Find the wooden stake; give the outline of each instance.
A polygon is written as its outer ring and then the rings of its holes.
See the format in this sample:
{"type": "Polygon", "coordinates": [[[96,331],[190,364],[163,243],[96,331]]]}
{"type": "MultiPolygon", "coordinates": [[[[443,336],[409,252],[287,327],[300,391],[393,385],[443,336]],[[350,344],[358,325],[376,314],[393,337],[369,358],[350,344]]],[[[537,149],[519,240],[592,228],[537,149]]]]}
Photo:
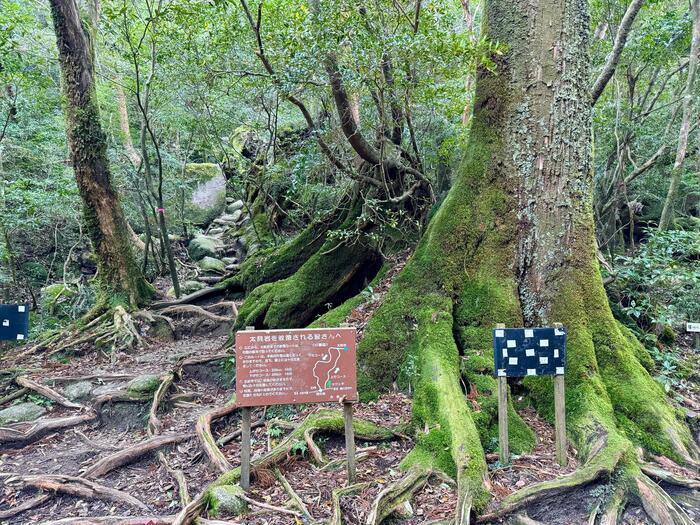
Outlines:
{"type": "MultiPolygon", "coordinates": [[[[250,487],[250,475],[251,453],[251,409],[247,407],[241,408],[241,476],[240,485],[244,490],[248,490],[250,487]]],[[[250,331],[255,330],[255,326],[247,326],[245,330],[250,331]]]]}
{"type": "Polygon", "coordinates": [[[555,450],[556,460],[559,465],[563,466],[567,466],[567,446],[566,431],[565,408],[565,384],[564,375],[554,375],[554,394],[555,416],[555,450]]]}
{"type": "Polygon", "coordinates": [[[346,450],[347,460],[348,485],[353,485],[356,481],[356,466],[355,445],[353,423],[353,407],[352,403],[345,401],[343,404],[343,409],[345,429],[346,450]]]}
{"type": "Polygon", "coordinates": [[[243,489],[247,491],[250,487],[250,474],[251,452],[251,409],[246,407],[241,409],[242,430],[241,437],[242,442],[241,453],[241,480],[240,484],[243,489]]]}
{"type": "MultiPolygon", "coordinates": [[[[510,456],[509,449],[508,426],[508,416],[507,405],[508,399],[507,395],[508,389],[507,378],[503,376],[498,376],[498,414],[499,436],[499,462],[504,465],[509,463],[510,456]]],[[[496,325],[496,329],[505,329],[505,325],[501,323],[496,325]]]]}

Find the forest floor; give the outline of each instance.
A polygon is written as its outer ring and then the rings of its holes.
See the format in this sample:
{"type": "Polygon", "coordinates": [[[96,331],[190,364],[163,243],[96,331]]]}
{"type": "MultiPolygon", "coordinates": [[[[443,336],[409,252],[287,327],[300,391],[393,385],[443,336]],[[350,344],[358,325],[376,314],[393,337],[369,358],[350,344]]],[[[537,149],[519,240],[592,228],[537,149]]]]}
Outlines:
{"type": "MultiPolygon", "coordinates": [[[[82,523],[95,523],[94,518],[110,516],[143,517],[130,523],[167,523],[182,507],[175,473],[181,472],[189,495],[196,495],[220,474],[204,452],[194,426],[200,416],[229,402],[235,390],[232,350],[223,351],[228,326],[211,322],[201,323],[190,317],[175,318],[177,340],[163,341],[144,335],[148,344],[141,349],[110,354],[88,345],[70,355],[24,354],[25,347],[14,347],[3,355],[0,409],[22,400],[42,405],[47,411],[37,422],[10,424],[11,430],[0,429],[0,524],[55,523],[79,523],[62,519],[83,517],[82,523]],[[157,437],[174,438],[169,445],[139,456],[95,476],[91,472],[100,460],[153,438],[148,426],[154,392],[136,400],[124,395],[130,381],[145,374],[162,378],[174,372],[173,384],[157,407],[157,437]],[[85,419],[61,428],[47,428],[29,440],[17,441],[17,436],[30,434],[37,424],[83,415],[85,419]],[[63,397],[76,383],[89,384],[89,394],[73,403],[63,397]],[[6,402],[7,397],[19,392],[28,379],[32,382],[23,396],[6,402]],[[49,387],[51,391],[40,393],[41,386],[49,387]]],[[[348,483],[344,465],[344,438],[335,434],[318,434],[315,439],[328,461],[338,464],[334,469],[313,465],[303,443],[277,466],[318,523],[327,523],[333,510],[332,491],[348,483]]],[[[516,490],[572,472],[578,466],[575,449],[569,449],[569,466],[560,468],[554,461],[554,431],[533,409],[523,409],[520,415],[537,434],[537,446],[532,453],[514,458],[510,466],[499,465],[496,454],[487,454],[493,505],[516,490]]],[[[380,491],[403,475],[398,465],[415,444],[409,436],[397,436],[393,441],[358,443],[358,481],[367,483],[361,491],[341,498],[343,524],[365,524],[373,501],[380,491]]],[[[447,522],[455,513],[456,492],[453,482],[435,475],[413,497],[409,514],[389,517],[384,523],[418,524],[447,522]]],[[[252,432],[253,459],[273,447],[290,431],[280,421],[297,425],[311,412],[324,408],[340,408],[330,405],[279,406],[253,412],[252,421],[262,421],[252,432]]],[[[355,416],[389,429],[411,420],[411,398],[403,393],[393,392],[380,397],[376,402],[355,405],[355,416]]],[[[271,470],[255,471],[249,497],[263,504],[284,507],[290,496],[271,470]]],[[[258,507],[244,518],[218,517],[220,523],[259,525],[290,525],[302,523],[294,516],[258,507]]],[[[373,300],[354,309],[347,319],[360,332],[403,263],[400,259],[375,288],[373,300]]],[[[545,519],[542,523],[585,524],[596,496],[592,491],[586,501],[573,501],[566,514],[545,519]]],[[[211,423],[212,436],[217,440],[240,429],[240,416],[236,411],[211,423]]],[[[240,463],[240,440],[235,438],[219,447],[232,467],[240,463]]],[[[628,525],[651,523],[640,507],[631,504],[620,522],[628,525]]],[[[692,403],[698,402],[697,385],[684,385],[684,396],[692,403]]],[[[690,502],[687,511],[700,515],[690,502]]]]}

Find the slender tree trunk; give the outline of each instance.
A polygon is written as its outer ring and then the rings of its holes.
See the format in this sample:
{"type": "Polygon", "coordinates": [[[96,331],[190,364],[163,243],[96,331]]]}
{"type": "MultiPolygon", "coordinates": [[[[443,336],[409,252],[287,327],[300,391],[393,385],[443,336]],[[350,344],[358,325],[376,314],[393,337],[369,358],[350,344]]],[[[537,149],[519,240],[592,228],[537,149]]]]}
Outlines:
{"type": "Polygon", "coordinates": [[[661,216],[658,229],[662,231],[669,229],[673,223],[674,206],[680,186],[690,131],[690,123],[693,110],[693,103],[696,96],[694,88],[700,50],[700,0],[692,0],[691,7],[691,12],[693,23],[692,28],[692,38],[688,69],[688,74],[683,101],[683,112],[675,161],[671,174],[671,180],[661,216]]]}
{"type": "Polygon", "coordinates": [[[134,255],[127,223],[116,191],[113,187],[106,152],[106,139],[101,127],[94,83],[94,67],[90,50],[89,36],[83,28],[76,0],[50,0],[51,9],[56,36],[65,97],[65,118],[72,163],[83,206],[86,225],[97,256],[99,281],[104,301],[113,296],[121,296],[132,306],[142,304],[151,297],[153,290],[145,280],[134,255]]]}

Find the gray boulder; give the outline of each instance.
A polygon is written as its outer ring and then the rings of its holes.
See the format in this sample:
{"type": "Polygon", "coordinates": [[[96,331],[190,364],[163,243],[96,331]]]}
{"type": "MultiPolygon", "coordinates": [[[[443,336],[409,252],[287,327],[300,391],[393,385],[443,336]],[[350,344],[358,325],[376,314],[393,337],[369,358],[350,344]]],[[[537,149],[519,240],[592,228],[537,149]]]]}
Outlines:
{"type": "Polygon", "coordinates": [[[197,235],[188,243],[188,252],[191,259],[197,261],[207,256],[212,257],[216,257],[217,254],[223,247],[220,241],[215,238],[202,235],[197,235]]]}
{"type": "Polygon", "coordinates": [[[238,200],[226,206],[226,211],[228,214],[232,214],[237,211],[242,209],[244,207],[244,203],[242,200],[238,200]]]}
{"type": "Polygon", "coordinates": [[[226,209],[226,180],[221,169],[217,164],[209,163],[190,163],[185,166],[185,179],[193,189],[185,206],[185,215],[193,224],[204,226],[210,223],[226,209]]]}
{"type": "Polygon", "coordinates": [[[69,399],[73,401],[88,398],[91,394],[93,389],[93,385],[88,381],[82,381],[74,383],[67,385],[64,389],[64,395],[69,399]]]}
{"type": "Polygon", "coordinates": [[[46,408],[31,402],[24,402],[22,403],[18,403],[0,411],[0,426],[4,426],[11,423],[29,421],[33,421],[46,413],[46,408]]]}

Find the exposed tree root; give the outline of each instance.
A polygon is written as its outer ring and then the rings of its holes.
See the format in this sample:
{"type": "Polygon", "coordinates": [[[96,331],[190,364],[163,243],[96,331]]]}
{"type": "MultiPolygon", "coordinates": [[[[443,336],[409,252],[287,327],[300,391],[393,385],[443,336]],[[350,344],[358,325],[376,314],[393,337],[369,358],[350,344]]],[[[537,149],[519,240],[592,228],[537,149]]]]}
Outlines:
{"type": "Polygon", "coordinates": [[[395,510],[406,502],[410,500],[413,494],[422,488],[430,477],[431,471],[428,469],[420,467],[413,467],[401,478],[395,482],[390,484],[379,493],[375,499],[366,520],[366,525],[378,525],[395,510]]]}
{"type": "Polygon", "coordinates": [[[14,380],[18,385],[36,392],[45,397],[54,401],[64,407],[81,409],[86,408],[82,405],[71,401],[52,389],[46,386],[31,380],[25,376],[19,376],[14,380]]]}
{"type": "Polygon", "coordinates": [[[143,345],[144,341],[135,324],[134,319],[138,314],[130,314],[123,306],[115,306],[114,308],[108,309],[85,324],[85,318],[75,323],[73,327],[50,336],[22,352],[18,357],[23,357],[45,349],[49,349],[48,356],[56,354],[88,343],[109,348],[113,351],[124,349],[131,349],[143,345]]]}
{"type": "MultiPolygon", "coordinates": [[[[233,432],[216,440],[216,444],[219,446],[223,446],[241,436],[242,430],[239,428],[233,432]]],[[[251,423],[251,430],[265,425],[265,417],[263,413],[263,416],[251,423]]]]}
{"type": "Polygon", "coordinates": [[[209,411],[201,415],[198,419],[195,427],[197,435],[204,450],[211,462],[220,473],[228,472],[232,467],[219,448],[211,432],[211,422],[216,419],[223,417],[232,413],[238,409],[234,400],[227,404],[209,411]]]}
{"type": "Polygon", "coordinates": [[[342,513],[340,503],[340,501],[343,496],[350,495],[360,492],[370,485],[368,483],[359,483],[336,489],[332,493],[332,498],[333,512],[327,525],[342,525],[342,513]]]}
{"type": "MultiPolygon", "coordinates": [[[[344,432],[344,420],[341,411],[325,410],[320,410],[309,415],[287,436],[276,447],[252,460],[251,467],[253,474],[260,469],[270,469],[289,456],[294,445],[304,439],[304,434],[309,428],[321,432],[344,432]]],[[[204,512],[208,504],[209,490],[217,486],[236,484],[240,479],[240,466],[226,471],[216,480],[196,496],[187,506],[183,508],[174,521],[172,525],[188,525],[204,512]]],[[[382,428],[370,422],[359,419],[353,419],[353,425],[356,439],[374,441],[383,441],[392,439],[396,436],[391,430],[382,428]]],[[[231,403],[206,414],[217,414],[220,418],[236,409],[235,403],[231,403]]],[[[205,438],[203,442],[211,440],[213,448],[209,447],[208,453],[214,450],[223,456],[216,446],[209,430],[209,439],[205,438]]],[[[203,430],[209,426],[202,425],[203,430]]],[[[207,423],[200,418],[199,422],[207,423]]]]}
{"type": "Polygon", "coordinates": [[[17,505],[14,506],[6,510],[0,511],[0,519],[9,519],[21,513],[39,506],[50,500],[52,497],[51,495],[42,493],[37,496],[17,505]]]}
{"type": "Polygon", "coordinates": [[[130,505],[137,508],[148,511],[148,507],[138,499],[124,492],[101,485],[83,478],[71,476],[41,474],[43,475],[16,475],[7,480],[8,484],[12,481],[18,481],[25,485],[32,486],[41,489],[54,492],[59,492],[87,499],[98,499],[111,501],[130,505]]]}
{"type": "Polygon", "coordinates": [[[700,489],[700,480],[687,478],[674,473],[650,463],[642,463],[640,467],[643,473],[652,478],[658,479],[670,484],[691,489],[700,489]]]}
{"type": "Polygon", "coordinates": [[[636,482],[637,494],[647,515],[656,523],[660,525],[694,525],[693,521],[687,514],[668,494],[645,475],[642,474],[636,477],[636,482]]]}
{"type": "Polygon", "coordinates": [[[220,323],[231,323],[235,321],[235,317],[226,317],[213,313],[202,307],[195,305],[175,305],[166,307],[161,310],[161,313],[165,315],[169,314],[184,315],[188,314],[195,315],[220,323]]]}
{"type": "Polygon", "coordinates": [[[158,410],[160,405],[165,398],[171,386],[173,385],[174,377],[174,373],[167,373],[162,377],[160,385],[154,394],[153,400],[149,412],[149,416],[147,429],[149,436],[154,436],[160,433],[162,425],[157,415],[158,410]]]}
{"type": "Polygon", "coordinates": [[[169,525],[173,522],[174,516],[142,516],[138,517],[128,516],[104,516],[100,517],[88,517],[90,518],[76,517],[66,518],[42,522],[40,525],[145,525],[169,525]]]}
{"type": "Polygon", "coordinates": [[[7,395],[1,398],[0,399],[0,406],[1,406],[25,395],[30,390],[27,388],[20,388],[14,392],[7,395]]]}
{"type": "Polygon", "coordinates": [[[241,499],[256,507],[278,513],[295,516],[297,518],[301,518],[303,517],[301,513],[281,507],[275,506],[258,501],[245,495],[238,495],[241,499]]]}
{"type": "Polygon", "coordinates": [[[274,471],[275,476],[287,493],[293,506],[299,511],[306,522],[310,524],[316,521],[309,511],[306,505],[298,494],[294,490],[286,478],[279,469],[275,468],[274,471]]]}
{"type": "Polygon", "coordinates": [[[192,434],[162,435],[151,438],[119,451],[103,458],[95,463],[81,475],[86,478],[98,478],[103,477],[110,472],[125,465],[129,464],[139,459],[146,454],[159,450],[164,447],[182,442],[192,437],[192,434]]]}
{"type": "Polygon", "coordinates": [[[35,423],[26,430],[22,431],[17,428],[0,428],[0,444],[15,448],[23,447],[34,442],[44,436],[54,431],[61,430],[88,422],[97,418],[97,414],[93,411],[89,411],[79,415],[52,419],[40,420],[35,423]]]}

